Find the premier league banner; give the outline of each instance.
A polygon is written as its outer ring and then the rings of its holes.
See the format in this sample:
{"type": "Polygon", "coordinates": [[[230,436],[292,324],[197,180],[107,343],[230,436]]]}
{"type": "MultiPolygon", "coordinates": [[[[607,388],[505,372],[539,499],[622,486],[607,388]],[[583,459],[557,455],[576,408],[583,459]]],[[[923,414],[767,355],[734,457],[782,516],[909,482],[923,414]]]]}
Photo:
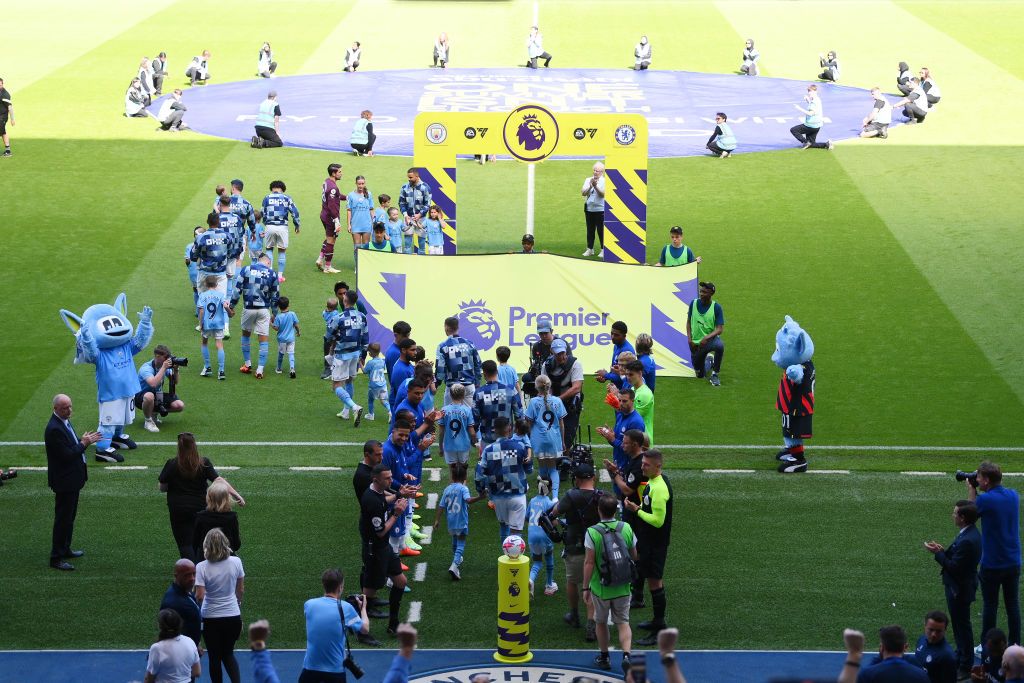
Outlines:
{"type": "Polygon", "coordinates": [[[512,353],[510,362],[521,374],[528,369],[530,346],[538,340],[537,323],[549,321],[558,337],[566,341],[589,375],[612,364],[611,324],[619,319],[628,324],[630,342],[646,331],[655,341],[653,353],[660,376],[694,377],[685,326],[689,303],[697,296],[697,263],[675,267],[653,267],[606,263],[548,254],[514,254],[447,256],[402,255],[360,249],[358,256],[358,293],[368,312],[371,340],[379,343],[383,352],[393,342],[392,325],[400,319],[412,325],[412,338],[427,350],[427,358],[433,360],[436,347],[444,338],[443,319],[454,316],[460,320],[459,334],[474,343],[484,360],[493,359],[497,346],[508,346],[512,353]]]}

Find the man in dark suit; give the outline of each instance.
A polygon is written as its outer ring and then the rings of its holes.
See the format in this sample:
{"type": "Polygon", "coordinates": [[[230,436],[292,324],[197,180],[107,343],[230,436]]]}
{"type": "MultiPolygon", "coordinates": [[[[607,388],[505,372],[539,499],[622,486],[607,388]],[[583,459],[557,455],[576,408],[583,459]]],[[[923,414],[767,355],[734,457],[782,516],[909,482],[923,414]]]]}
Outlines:
{"type": "Polygon", "coordinates": [[[72,412],[72,401],[67,395],[59,394],[53,398],[53,412],[45,430],[44,440],[47,457],[48,486],[55,492],[55,512],[50,559],[50,566],[58,570],[69,571],[75,568],[66,559],[81,557],[85,552],[70,549],[74,523],[77,512],[80,491],[84,486],[88,476],[85,455],[86,448],[102,439],[99,432],[87,432],[79,437],[70,423],[72,412]]]}
{"type": "Polygon", "coordinates": [[[970,605],[975,600],[978,582],[978,566],[982,551],[981,535],[974,524],[978,518],[978,509],[972,501],[960,500],[955,505],[952,516],[959,533],[947,549],[935,541],[925,542],[925,548],[934,555],[934,559],[940,564],[946,599],[957,647],[958,671],[958,680],[969,680],[974,660],[974,641],[971,620],[970,605]]]}

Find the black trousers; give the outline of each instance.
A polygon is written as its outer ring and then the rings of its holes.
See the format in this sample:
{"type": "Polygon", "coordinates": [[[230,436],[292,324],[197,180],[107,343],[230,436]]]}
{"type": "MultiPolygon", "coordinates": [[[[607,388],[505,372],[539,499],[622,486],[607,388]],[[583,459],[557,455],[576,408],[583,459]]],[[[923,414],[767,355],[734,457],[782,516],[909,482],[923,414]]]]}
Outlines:
{"type": "Polygon", "coordinates": [[[255,134],[264,141],[263,147],[268,148],[273,148],[282,147],[283,143],[280,137],[274,128],[263,126],[255,126],[255,134]]]}
{"type": "Polygon", "coordinates": [[[979,569],[979,577],[983,600],[982,623],[982,638],[991,629],[995,627],[998,613],[998,599],[1002,589],[1004,605],[1007,613],[1007,633],[1009,644],[1021,644],[1021,619],[1019,593],[1019,588],[1021,568],[1019,566],[1005,569],[979,569]]]}
{"type": "Polygon", "coordinates": [[[802,124],[790,128],[791,134],[802,144],[810,144],[810,148],[816,148],[827,149],[827,143],[817,143],[816,138],[821,128],[812,128],[802,124]]]}
{"type": "Polygon", "coordinates": [[[714,354],[712,369],[713,373],[717,373],[721,371],[722,360],[724,356],[724,342],[720,336],[716,336],[703,347],[698,346],[697,350],[691,353],[692,359],[692,364],[698,378],[702,378],[705,376],[704,371],[705,360],[709,354],[714,354]]]}
{"type": "Polygon", "coordinates": [[[194,556],[193,545],[196,513],[202,508],[176,508],[169,508],[170,523],[173,535],[180,557],[197,562],[205,558],[194,556]]]}
{"type": "Polygon", "coordinates": [[[729,151],[731,155],[731,150],[725,150],[713,141],[707,144],[706,147],[713,153],[717,156],[719,156],[724,152],[729,151]]]}
{"type": "Polygon", "coordinates": [[[52,542],[50,558],[51,563],[59,561],[70,553],[74,522],[77,514],[80,490],[70,492],[55,492],[55,512],[52,536],[52,542]]]}
{"type": "Polygon", "coordinates": [[[526,65],[530,68],[537,68],[538,63],[538,59],[545,59],[544,67],[548,67],[553,56],[546,51],[536,57],[530,59],[526,65]]]}
{"type": "Polygon", "coordinates": [[[563,441],[564,449],[568,450],[575,441],[577,437],[577,431],[580,421],[581,411],[577,409],[572,410],[568,410],[563,420],[563,426],[564,430],[563,437],[563,441]]]}
{"type": "Polygon", "coordinates": [[[584,208],[587,232],[587,249],[593,249],[595,238],[595,233],[599,240],[602,250],[603,248],[604,216],[604,211],[589,211],[584,208]]]}
{"type": "Polygon", "coordinates": [[[958,667],[959,671],[970,671],[974,663],[975,656],[974,651],[974,638],[970,607],[973,596],[968,597],[964,594],[954,595],[952,590],[947,586],[945,590],[946,601],[954,636],[954,640],[956,644],[958,667]]]}
{"type": "Polygon", "coordinates": [[[368,152],[372,151],[377,135],[370,133],[365,144],[355,143],[351,144],[353,150],[361,154],[365,154],[368,152]]]}
{"type": "Polygon", "coordinates": [[[347,683],[346,672],[336,673],[325,672],[303,669],[297,683],[347,683]]]}
{"type": "Polygon", "coordinates": [[[240,683],[239,666],[234,654],[234,646],[241,633],[242,626],[241,615],[232,617],[210,618],[203,618],[203,636],[209,656],[209,675],[212,683],[222,683],[223,679],[222,664],[232,683],[240,683]]]}

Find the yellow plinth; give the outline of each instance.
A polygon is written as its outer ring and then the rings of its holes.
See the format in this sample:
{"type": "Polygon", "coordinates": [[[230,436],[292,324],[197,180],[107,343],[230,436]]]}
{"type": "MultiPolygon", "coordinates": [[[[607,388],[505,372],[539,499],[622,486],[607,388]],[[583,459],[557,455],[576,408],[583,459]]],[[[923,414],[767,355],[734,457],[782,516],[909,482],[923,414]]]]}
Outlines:
{"type": "Polygon", "coordinates": [[[499,662],[512,664],[530,662],[533,656],[529,646],[529,617],[530,605],[529,584],[530,562],[525,554],[514,560],[502,555],[498,562],[497,631],[497,648],[493,658],[499,662]]]}

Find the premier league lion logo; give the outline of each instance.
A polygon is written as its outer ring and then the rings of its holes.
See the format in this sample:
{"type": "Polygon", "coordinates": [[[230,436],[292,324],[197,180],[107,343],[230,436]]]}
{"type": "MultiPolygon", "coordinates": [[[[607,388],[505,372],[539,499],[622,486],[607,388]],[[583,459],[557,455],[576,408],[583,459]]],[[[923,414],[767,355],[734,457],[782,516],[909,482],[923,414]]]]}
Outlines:
{"type": "Polygon", "coordinates": [[[546,135],[542,125],[536,115],[529,114],[524,116],[524,121],[518,126],[517,136],[520,144],[528,151],[534,151],[539,149],[543,146],[546,139],[546,135]]]}
{"type": "Polygon", "coordinates": [[[500,338],[500,329],[492,313],[486,306],[486,302],[482,300],[478,301],[472,301],[460,303],[460,310],[458,314],[460,334],[473,344],[480,351],[486,351],[492,348],[500,338]]]}

